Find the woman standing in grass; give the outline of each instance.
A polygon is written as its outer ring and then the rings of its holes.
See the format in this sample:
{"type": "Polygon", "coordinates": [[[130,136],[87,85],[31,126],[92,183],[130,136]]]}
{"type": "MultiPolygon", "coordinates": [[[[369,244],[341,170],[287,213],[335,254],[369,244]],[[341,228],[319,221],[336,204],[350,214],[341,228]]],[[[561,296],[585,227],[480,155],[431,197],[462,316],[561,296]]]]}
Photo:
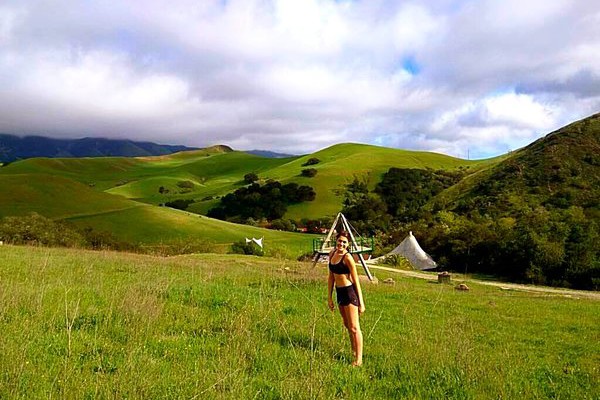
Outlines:
{"type": "Polygon", "coordinates": [[[332,297],[334,284],[336,288],[336,295],[337,301],[344,325],[349,332],[350,340],[354,357],[353,366],[362,366],[363,338],[360,328],[359,315],[365,311],[365,307],[356,267],[353,258],[348,251],[349,235],[346,231],[342,231],[337,235],[336,248],[329,253],[328,301],[328,305],[331,311],[335,308],[332,297]]]}

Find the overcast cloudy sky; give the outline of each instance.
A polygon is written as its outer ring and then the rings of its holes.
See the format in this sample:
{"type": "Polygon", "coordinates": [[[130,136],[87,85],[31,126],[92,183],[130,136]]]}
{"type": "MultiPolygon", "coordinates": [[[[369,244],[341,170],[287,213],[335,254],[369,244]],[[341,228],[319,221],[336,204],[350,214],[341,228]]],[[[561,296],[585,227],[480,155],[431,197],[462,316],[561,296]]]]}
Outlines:
{"type": "Polygon", "coordinates": [[[213,0],[65,1],[1,0],[0,5],[0,132],[70,138],[90,136],[133,139],[203,147],[214,144],[227,144],[238,150],[261,149],[298,154],[311,152],[339,142],[360,142],[407,149],[435,151],[461,157],[479,158],[501,154],[520,147],[568,123],[600,111],[600,2],[588,0],[437,0],[428,1],[340,0],[213,0]]]}

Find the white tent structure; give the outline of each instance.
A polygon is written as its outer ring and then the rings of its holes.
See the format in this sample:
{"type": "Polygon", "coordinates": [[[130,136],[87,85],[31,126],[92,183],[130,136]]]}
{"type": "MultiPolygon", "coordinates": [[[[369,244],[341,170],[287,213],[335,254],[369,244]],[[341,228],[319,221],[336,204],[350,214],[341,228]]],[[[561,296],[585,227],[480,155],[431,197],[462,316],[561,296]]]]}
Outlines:
{"type": "Polygon", "coordinates": [[[262,250],[263,246],[263,241],[264,237],[259,238],[261,239],[251,238],[253,239],[245,238],[246,245],[252,242],[256,243],[262,250]]]}
{"type": "Polygon", "coordinates": [[[384,258],[390,255],[397,254],[407,259],[414,268],[421,270],[433,269],[437,267],[437,263],[421,248],[416,239],[410,231],[409,235],[393,250],[384,256],[371,261],[375,262],[384,258]]]}

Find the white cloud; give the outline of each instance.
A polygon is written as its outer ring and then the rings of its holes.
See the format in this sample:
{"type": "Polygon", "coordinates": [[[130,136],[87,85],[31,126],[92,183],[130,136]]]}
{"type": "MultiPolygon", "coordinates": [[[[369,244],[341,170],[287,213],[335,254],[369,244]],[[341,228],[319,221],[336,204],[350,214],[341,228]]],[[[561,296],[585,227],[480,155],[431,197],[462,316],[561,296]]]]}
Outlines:
{"type": "Polygon", "coordinates": [[[489,118],[489,123],[494,124],[503,124],[516,127],[539,129],[549,129],[555,122],[552,115],[552,110],[548,107],[535,101],[533,97],[529,95],[509,93],[502,95],[489,98],[484,101],[489,118]]]}
{"type": "Polygon", "coordinates": [[[286,38],[289,46],[300,52],[310,53],[335,53],[339,51],[344,42],[350,28],[341,15],[345,9],[338,7],[335,3],[313,0],[296,1],[292,0],[277,0],[275,4],[275,16],[276,20],[275,33],[286,38]]]}
{"type": "Polygon", "coordinates": [[[427,45],[428,41],[438,33],[437,31],[440,27],[440,21],[437,21],[425,7],[412,3],[408,3],[403,5],[391,21],[392,25],[392,32],[397,50],[401,52],[406,51],[413,51],[427,45]]]}
{"type": "Polygon", "coordinates": [[[90,52],[83,55],[70,65],[51,63],[38,64],[25,81],[23,89],[43,100],[81,109],[93,113],[103,113],[109,116],[129,115],[149,118],[156,113],[165,113],[165,108],[171,108],[186,100],[187,90],[186,83],[174,76],[156,74],[144,75],[136,74],[124,59],[115,55],[98,52],[90,52]],[[49,80],[49,75],[54,78],[49,80]]]}
{"type": "Polygon", "coordinates": [[[556,127],[559,117],[558,111],[553,106],[537,102],[531,95],[510,93],[493,94],[478,101],[466,103],[456,109],[445,112],[431,123],[430,128],[431,144],[435,144],[435,139],[442,139],[453,144],[449,146],[440,146],[438,151],[444,150],[459,155],[466,155],[464,149],[470,148],[472,156],[480,158],[512,150],[524,146],[540,135],[548,132],[556,127]]]}
{"type": "Polygon", "coordinates": [[[428,2],[294,0],[158,0],[109,3],[99,1],[46,3],[27,0],[0,5],[0,127],[0,131],[22,134],[31,133],[68,137],[107,136],[204,146],[222,142],[242,149],[259,148],[298,153],[309,152],[339,142],[351,141],[442,152],[464,157],[469,147],[471,156],[495,155],[523,145],[555,128],[600,110],[600,5],[582,1],[461,1],[439,0],[428,2]]]}
{"type": "Polygon", "coordinates": [[[0,6],[0,45],[8,42],[12,38],[13,32],[14,27],[21,13],[19,9],[12,9],[5,6],[0,6]]]}

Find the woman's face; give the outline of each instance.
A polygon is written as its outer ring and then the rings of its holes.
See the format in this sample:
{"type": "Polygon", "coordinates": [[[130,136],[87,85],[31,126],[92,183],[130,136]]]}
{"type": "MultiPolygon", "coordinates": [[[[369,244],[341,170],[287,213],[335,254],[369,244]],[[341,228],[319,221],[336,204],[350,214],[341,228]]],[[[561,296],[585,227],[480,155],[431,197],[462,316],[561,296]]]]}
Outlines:
{"type": "Polygon", "coordinates": [[[343,250],[347,248],[348,244],[348,238],[344,237],[346,236],[341,236],[337,238],[336,246],[337,250],[343,250]]]}

